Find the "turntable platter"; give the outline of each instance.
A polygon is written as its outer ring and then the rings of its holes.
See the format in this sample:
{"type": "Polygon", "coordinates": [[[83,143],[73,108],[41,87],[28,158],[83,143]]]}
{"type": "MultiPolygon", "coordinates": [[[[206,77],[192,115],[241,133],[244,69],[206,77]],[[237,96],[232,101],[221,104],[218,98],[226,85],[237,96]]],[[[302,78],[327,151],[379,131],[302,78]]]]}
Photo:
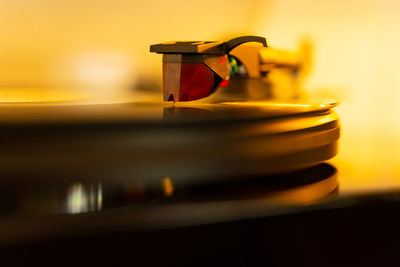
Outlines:
{"type": "Polygon", "coordinates": [[[331,109],[335,104],[311,104],[264,102],[221,103],[217,104],[165,103],[137,103],[90,105],[50,104],[1,104],[0,109],[0,159],[2,163],[0,167],[0,179],[27,180],[43,181],[56,179],[60,182],[64,181],[69,182],[79,179],[83,181],[105,181],[109,182],[134,181],[157,187],[165,177],[169,177],[175,187],[229,181],[259,174],[267,175],[291,171],[315,165],[332,157],[336,154],[337,141],[339,137],[339,128],[338,117],[331,109]]]}

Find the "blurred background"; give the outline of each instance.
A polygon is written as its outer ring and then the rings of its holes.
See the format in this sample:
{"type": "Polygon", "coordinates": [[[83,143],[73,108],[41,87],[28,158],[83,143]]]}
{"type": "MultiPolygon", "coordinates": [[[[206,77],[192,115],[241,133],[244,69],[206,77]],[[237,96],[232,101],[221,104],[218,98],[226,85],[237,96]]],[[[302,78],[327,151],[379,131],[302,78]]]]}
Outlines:
{"type": "Polygon", "coordinates": [[[400,132],[399,107],[400,78],[398,74],[400,58],[398,47],[400,43],[400,2],[395,0],[337,0],[333,1],[293,0],[246,0],[194,1],[190,0],[150,1],[106,0],[35,0],[0,0],[0,101],[41,90],[49,94],[61,90],[66,97],[70,97],[69,92],[106,99],[125,99],[126,95],[140,88],[151,90],[161,89],[161,55],[148,53],[150,44],[173,40],[222,40],[235,35],[259,35],[267,37],[270,46],[294,51],[305,37],[313,44],[313,56],[312,69],[304,85],[307,95],[338,99],[342,103],[337,110],[341,118],[343,130],[340,155],[333,162],[339,166],[341,185],[349,190],[373,188],[377,186],[387,188],[400,184],[399,165],[400,132]]]}

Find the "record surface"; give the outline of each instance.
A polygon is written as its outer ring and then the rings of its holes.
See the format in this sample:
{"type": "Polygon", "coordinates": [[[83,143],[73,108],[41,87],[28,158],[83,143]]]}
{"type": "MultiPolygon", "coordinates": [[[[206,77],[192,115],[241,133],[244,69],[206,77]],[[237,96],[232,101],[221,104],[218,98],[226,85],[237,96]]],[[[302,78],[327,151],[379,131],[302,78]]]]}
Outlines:
{"type": "Polygon", "coordinates": [[[90,105],[50,104],[1,104],[0,109],[0,178],[3,182],[7,180],[26,182],[54,181],[70,183],[76,181],[104,181],[111,183],[131,182],[144,184],[149,187],[158,187],[167,176],[175,187],[213,183],[228,182],[251,175],[268,175],[292,171],[311,166],[335,156],[339,131],[338,117],[331,109],[335,104],[311,104],[264,102],[253,102],[209,104],[177,103],[137,103],[90,105]]]}

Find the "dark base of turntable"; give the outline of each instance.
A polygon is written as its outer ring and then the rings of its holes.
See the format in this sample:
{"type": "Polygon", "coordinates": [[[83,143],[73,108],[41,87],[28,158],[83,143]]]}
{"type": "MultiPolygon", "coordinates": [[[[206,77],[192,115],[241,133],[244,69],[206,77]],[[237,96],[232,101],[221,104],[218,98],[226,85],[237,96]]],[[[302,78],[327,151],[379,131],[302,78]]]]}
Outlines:
{"type": "Polygon", "coordinates": [[[300,213],[261,218],[255,218],[236,221],[173,229],[130,233],[111,233],[89,237],[64,239],[41,243],[32,243],[16,246],[3,247],[0,253],[3,267],[7,262],[11,266],[25,266],[29,265],[48,266],[128,266],[209,266],[213,265],[228,266],[392,266],[398,265],[398,241],[400,237],[400,206],[396,200],[400,195],[396,193],[385,197],[371,196],[360,199],[344,199],[321,209],[305,210],[300,213]]]}
{"type": "Polygon", "coordinates": [[[263,179],[259,178],[228,185],[217,185],[185,190],[169,198],[148,204],[114,210],[73,215],[27,216],[13,217],[9,223],[2,219],[3,243],[0,247],[1,266],[96,266],[208,266],[212,265],[235,266],[396,266],[397,258],[400,218],[399,191],[382,195],[368,195],[336,198],[336,169],[327,163],[297,172],[263,179]],[[24,226],[20,229],[36,228],[36,233],[26,233],[10,242],[4,242],[7,232],[18,231],[18,226],[24,226]],[[305,192],[316,195],[322,190],[324,194],[307,205],[294,201],[305,192]],[[290,205],[283,201],[289,197],[290,205]],[[332,189],[323,191],[328,185],[332,189]]]}

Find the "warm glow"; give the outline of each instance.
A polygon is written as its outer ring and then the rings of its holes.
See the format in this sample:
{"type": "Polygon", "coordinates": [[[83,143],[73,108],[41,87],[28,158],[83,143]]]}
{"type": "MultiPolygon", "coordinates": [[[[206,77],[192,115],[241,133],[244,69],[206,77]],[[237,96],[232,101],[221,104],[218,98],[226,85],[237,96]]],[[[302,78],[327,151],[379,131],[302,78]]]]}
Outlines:
{"type": "Polygon", "coordinates": [[[171,196],[173,194],[174,190],[174,189],[171,179],[169,177],[165,177],[163,180],[163,184],[164,192],[165,196],[171,196]]]}
{"type": "Polygon", "coordinates": [[[77,101],[81,101],[91,99],[88,94],[85,94],[81,92],[72,90],[49,89],[41,88],[0,88],[0,103],[18,103],[23,102],[27,103],[38,102],[54,102],[77,101]]]}

